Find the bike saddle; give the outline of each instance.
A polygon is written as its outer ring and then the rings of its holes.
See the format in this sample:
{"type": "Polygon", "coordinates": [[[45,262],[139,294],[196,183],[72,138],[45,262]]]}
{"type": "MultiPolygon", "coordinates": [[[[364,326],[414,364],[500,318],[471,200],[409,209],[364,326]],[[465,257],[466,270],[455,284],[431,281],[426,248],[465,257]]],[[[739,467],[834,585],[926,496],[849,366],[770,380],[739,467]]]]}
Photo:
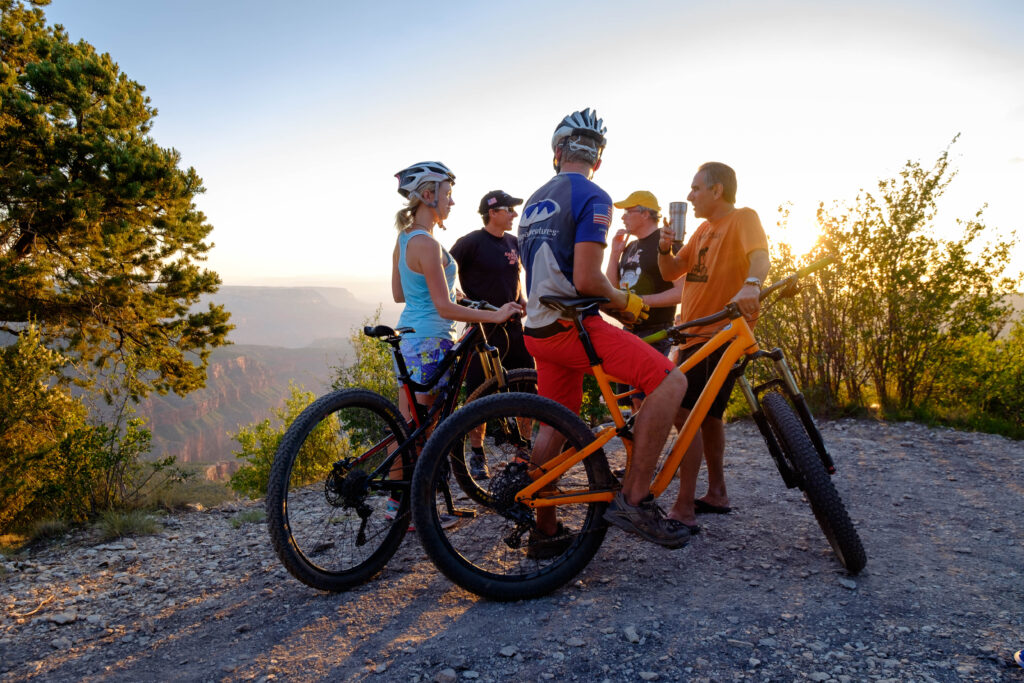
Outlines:
{"type": "Polygon", "coordinates": [[[609,299],[605,297],[594,296],[586,297],[565,297],[549,295],[545,295],[540,297],[539,301],[544,305],[568,316],[572,317],[586,309],[596,304],[601,304],[608,303],[609,299]]]}
{"type": "Polygon", "coordinates": [[[379,325],[374,327],[364,326],[364,335],[375,338],[396,336],[396,334],[402,334],[416,331],[412,328],[407,327],[399,328],[396,330],[384,325],[379,325]]]}

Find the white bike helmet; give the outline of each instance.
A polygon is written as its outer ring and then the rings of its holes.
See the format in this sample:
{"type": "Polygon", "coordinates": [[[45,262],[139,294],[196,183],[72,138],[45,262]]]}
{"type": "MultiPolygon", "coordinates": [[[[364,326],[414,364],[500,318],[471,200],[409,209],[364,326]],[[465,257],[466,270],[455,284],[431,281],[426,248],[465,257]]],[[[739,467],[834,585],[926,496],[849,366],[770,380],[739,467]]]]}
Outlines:
{"type": "Polygon", "coordinates": [[[447,181],[454,185],[455,177],[452,171],[442,163],[433,161],[428,161],[414,164],[396,173],[395,176],[399,182],[398,192],[407,199],[413,196],[422,199],[415,191],[423,183],[433,181],[439,183],[447,181]]]}
{"type": "Polygon", "coordinates": [[[578,135],[586,136],[595,140],[599,148],[603,149],[606,144],[605,134],[607,129],[596,113],[587,108],[581,112],[577,111],[564,117],[557,126],[554,132],[551,144],[554,153],[567,137],[578,135]]]}

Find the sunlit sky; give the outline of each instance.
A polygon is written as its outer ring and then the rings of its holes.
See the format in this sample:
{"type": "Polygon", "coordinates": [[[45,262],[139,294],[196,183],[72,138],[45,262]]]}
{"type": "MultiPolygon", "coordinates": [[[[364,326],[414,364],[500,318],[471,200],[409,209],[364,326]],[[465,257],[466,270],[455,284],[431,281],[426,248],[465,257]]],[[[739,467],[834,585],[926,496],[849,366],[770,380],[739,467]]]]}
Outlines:
{"type": "MultiPolygon", "coordinates": [[[[948,230],[986,204],[985,220],[993,235],[1024,234],[1021,206],[1024,161],[1024,2],[764,0],[585,2],[342,2],[314,0],[293,4],[264,0],[56,0],[44,10],[49,20],[112,56],[128,76],[144,85],[158,111],[153,134],[160,145],[176,148],[203,178],[207,191],[197,202],[214,227],[208,264],[228,284],[340,284],[389,278],[395,212],[402,206],[393,173],[414,161],[441,159],[457,174],[454,210],[440,239],[446,246],[481,224],[475,207],[484,193],[497,187],[524,198],[551,176],[550,136],[561,115],[588,106],[596,109],[607,125],[609,143],[596,181],[618,200],[637,188],[652,190],[666,208],[669,201],[684,199],[696,166],[709,159],[729,163],[739,176],[738,203],[758,210],[770,238],[806,250],[815,238],[814,211],[819,201],[848,201],[913,158],[930,165],[958,132],[962,135],[951,151],[959,174],[947,193],[938,221],[948,230]],[[777,228],[778,205],[792,203],[791,229],[777,228]]],[[[1013,270],[1024,270],[1024,245],[1017,248],[1013,270]]]]}

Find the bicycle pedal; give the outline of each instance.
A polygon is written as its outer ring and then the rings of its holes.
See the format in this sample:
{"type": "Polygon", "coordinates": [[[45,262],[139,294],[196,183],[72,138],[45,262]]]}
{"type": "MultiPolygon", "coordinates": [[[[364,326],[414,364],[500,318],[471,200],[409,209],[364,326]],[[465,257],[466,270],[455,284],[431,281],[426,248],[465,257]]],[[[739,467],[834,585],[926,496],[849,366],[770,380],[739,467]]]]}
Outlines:
{"type": "Polygon", "coordinates": [[[475,510],[464,508],[454,508],[451,514],[456,517],[465,518],[475,518],[477,514],[475,510]]]}

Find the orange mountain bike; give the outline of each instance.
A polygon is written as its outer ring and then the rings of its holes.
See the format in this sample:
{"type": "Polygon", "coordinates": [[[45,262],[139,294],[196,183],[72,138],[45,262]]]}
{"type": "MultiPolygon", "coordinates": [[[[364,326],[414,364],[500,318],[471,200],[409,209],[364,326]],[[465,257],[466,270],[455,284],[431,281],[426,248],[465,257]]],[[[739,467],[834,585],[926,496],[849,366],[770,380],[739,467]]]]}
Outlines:
{"type": "MultiPolygon", "coordinates": [[[[610,471],[603,447],[616,437],[624,444],[628,467],[632,454],[633,416],[624,419],[617,400],[634,392],[616,393],[580,321],[580,311],[606,299],[544,297],[540,300],[573,320],[614,423],[594,434],[580,418],[560,404],[540,396],[512,393],[484,398],[457,411],[435,431],[424,447],[413,476],[412,509],[414,522],[426,551],[438,568],[455,583],[482,596],[503,601],[541,596],[567,583],[589,563],[602,543],[607,527],[602,515],[621,484],[610,471]],[[452,512],[447,492],[447,461],[464,457],[471,431],[487,425],[486,449],[494,474],[488,484],[487,498],[476,500],[454,526],[442,526],[441,520],[452,512]],[[530,464],[530,445],[540,425],[550,426],[565,442],[560,453],[540,466],[530,464]],[[556,507],[563,541],[553,545],[551,537],[532,543],[536,508],[556,507]]],[[[650,487],[656,498],[666,490],[717,394],[731,372],[738,375],[738,385],[751,406],[757,424],[786,485],[804,490],[813,512],[840,562],[850,573],[858,573],[867,562],[862,544],[829,475],[836,471],[781,350],[763,351],[736,306],[731,304],[715,315],[687,322],[652,337],[649,342],[666,333],[677,344],[692,336],[686,331],[726,320],[731,321],[680,367],[685,372],[719,348],[726,349],[650,487]],[[742,375],[751,361],[772,361],[776,377],[755,387],[742,375]]],[[[831,261],[827,259],[815,263],[763,290],[762,298],[794,295],[798,281],[831,261]]]]}

